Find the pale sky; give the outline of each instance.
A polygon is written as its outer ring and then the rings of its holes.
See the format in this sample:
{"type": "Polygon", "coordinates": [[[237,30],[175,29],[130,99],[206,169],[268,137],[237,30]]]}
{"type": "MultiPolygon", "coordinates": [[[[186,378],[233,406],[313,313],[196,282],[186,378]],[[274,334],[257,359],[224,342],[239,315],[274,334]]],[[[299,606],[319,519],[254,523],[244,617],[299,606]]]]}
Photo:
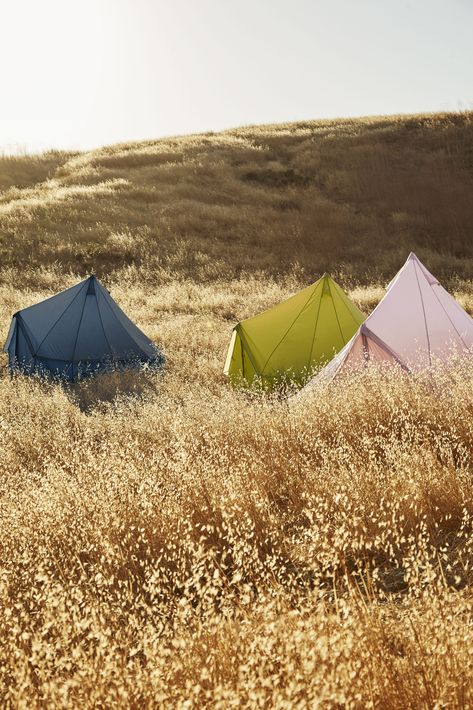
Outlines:
{"type": "Polygon", "coordinates": [[[35,150],[50,148],[90,148],[109,143],[228,128],[246,124],[335,117],[466,109],[473,108],[473,0],[0,0],[0,151],[35,150]]]}

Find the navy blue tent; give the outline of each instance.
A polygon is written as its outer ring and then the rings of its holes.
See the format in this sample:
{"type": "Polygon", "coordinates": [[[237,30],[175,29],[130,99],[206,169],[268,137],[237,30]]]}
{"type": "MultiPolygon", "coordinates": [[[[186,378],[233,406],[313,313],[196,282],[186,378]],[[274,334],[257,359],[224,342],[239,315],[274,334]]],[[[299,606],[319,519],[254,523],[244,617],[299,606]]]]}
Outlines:
{"type": "Polygon", "coordinates": [[[126,366],[137,366],[147,363],[154,366],[161,366],[165,359],[157,348],[123,312],[94,275],[78,284],[54,296],[14,314],[4,350],[9,353],[9,366],[31,375],[36,372],[58,376],[71,381],[97,371],[126,366]]]}

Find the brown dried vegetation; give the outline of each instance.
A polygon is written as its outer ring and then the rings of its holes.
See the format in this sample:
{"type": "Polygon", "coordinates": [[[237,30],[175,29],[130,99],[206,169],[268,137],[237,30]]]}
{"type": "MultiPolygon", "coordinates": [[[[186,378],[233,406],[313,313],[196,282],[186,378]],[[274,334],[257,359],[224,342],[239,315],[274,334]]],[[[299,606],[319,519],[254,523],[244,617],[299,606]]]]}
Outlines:
{"type": "Polygon", "coordinates": [[[350,707],[403,708],[466,707],[473,704],[473,527],[473,375],[469,364],[436,379],[369,372],[294,402],[230,391],[220,371],[233,322],[275,303],[329,269],[367,313],[378,302],[386,283],[414,248],[468,310],[473,311],[471,216],[473,132],[470,114],[266,126],[110,148],[73,156],[39,156],[12,169],[16,159],[0,159],[0,328],[4,338],[12,312],[69,285],[94,267],[127,313],[165,349],[166,373],[115,373],[68,388],[19,377],[0,376],[0,698],[5,707],[350,707]]]}

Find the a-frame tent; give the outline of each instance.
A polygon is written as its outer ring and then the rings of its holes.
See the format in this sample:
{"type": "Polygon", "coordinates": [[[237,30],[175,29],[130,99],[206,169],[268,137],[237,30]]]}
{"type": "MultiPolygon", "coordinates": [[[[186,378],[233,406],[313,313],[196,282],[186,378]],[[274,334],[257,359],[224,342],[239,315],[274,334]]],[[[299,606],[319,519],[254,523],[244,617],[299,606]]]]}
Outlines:
{"type": "Polygon", "coordinates": [[[330,360],[349,340],[365,318],[364,314],[351,302],[343,291],[329,275],[325,274],[317,282],[263,313],[242,321],[234,328],[223,373],[229,376],[232,383],[251,385],[257,380],[269,389],[286,379],[302,384],[316,369],[330,360]]]}
{"type": "Polygon", "coordinates": [[[473,320],[425,267],[415,254],[411,253],[404,265],[389,285],[385,296],[350,341],[326,367],[315,376],[314,381],[331,380],[340,374],[370,363],[384,363],[397,364],[407,371],[419,371],[441,363],[449,362],[453,358],[466,354],[473,354],[473,320]]]}
{"type": "Polygon", "coordinates": [[[4,349],[8,354],[10,368],[29,374],[39,373],[53,375],[71,381],[83,376],[107,369],[145,364],[160,366],[164,359],[157,347],[124,313],[94,275],[78,284],[54,296],[14,314],[4,349]]]}

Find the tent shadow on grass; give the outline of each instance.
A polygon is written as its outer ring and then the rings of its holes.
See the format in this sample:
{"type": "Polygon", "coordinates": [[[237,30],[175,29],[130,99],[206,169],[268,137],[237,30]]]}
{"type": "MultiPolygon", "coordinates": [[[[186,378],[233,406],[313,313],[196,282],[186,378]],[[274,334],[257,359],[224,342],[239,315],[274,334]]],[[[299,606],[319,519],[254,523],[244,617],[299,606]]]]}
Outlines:
{"type": "Polygon", "coordinates": [[[110,405],[125,406],[133,401],[141,402],[157,393],[162,380],[162,372],[139,369],[117,369],[95,375],[72,383],[64,381],[63,385],[69,397],[83,413],[89,414],[104,409],[108,409],[110,405]]]}
{"type": "Polygon", "coordinates": [[[74,382],[59,378],[53,378],[39,374],[25,376],[22,372],[12,372],[6,363],[0,358],[0,379],[12,379],[28,380],[32,387],[45,394],[52,393],[55,388],[61,388],[70,401],[83,413],[88,414],[105,410],[109,410],[110,406],[119,406],[126,407],[134,403],[142,403],[146,400],[156,396],[160,390],[163,377],[163,371],[150,369],[118,369],[100,373],[74,382]]]}
{"type": "Polygon", "coordinates": [[[107,372],[103,372],[76,382],[65,382],[63,385],[70,398],[85,415],[113,405],[125,405],[135,401],[142,402],[146,399],[157,394],[162,378],[161,373],[151,371],[118,369],[107,372]]]}

